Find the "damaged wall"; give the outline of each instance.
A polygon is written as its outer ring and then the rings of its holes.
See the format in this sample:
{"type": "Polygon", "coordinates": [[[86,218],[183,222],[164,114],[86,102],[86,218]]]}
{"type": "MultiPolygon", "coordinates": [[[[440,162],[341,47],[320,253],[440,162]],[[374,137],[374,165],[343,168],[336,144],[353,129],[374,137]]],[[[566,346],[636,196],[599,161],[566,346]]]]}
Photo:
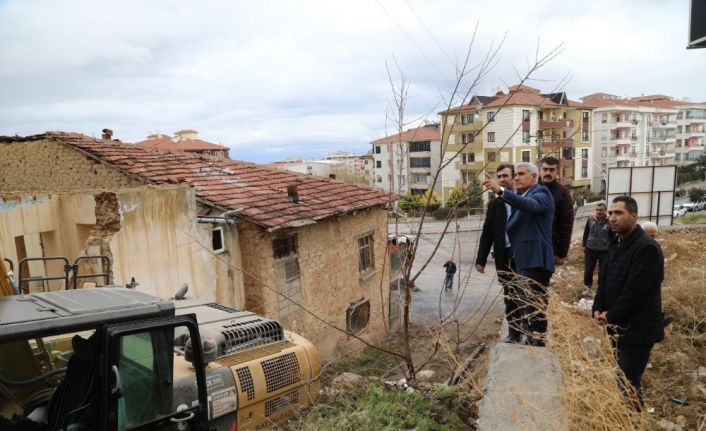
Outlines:
{"type": "Polygon", "coordinates": [[[248,223],[239,223],[242,244],[248,244],[248,249],[243,251],[243,265],[247,308],[251,310],[282,321],[287,329],[299,333],[314,343],[323,358],[330,358],[342,351],[358,348],[360,342],[348,340],[347,335],[333,330],[297,307],[283,308],[280,295],[262,286],[258,279],[272,287],[281,290],[287,286],[286,274],[278,268],[278,263],[286,258],[276,258],[273,249],[273,239],[297,235],[297,249],[295,254],[299,267],[299,285],[301,289],[296,300],[319,317],[342,328],[346,329],[346,312],[353,304],[365,299],[370,301],[370,322],[360,335],[373,339],[379,339],[384,333],[383,315],[381,301],[387,304],[389,292],[389,264],[383,269],[387,239],[387,212],[383,209],[373,208],[358,213],[324,221],[286,232],[268,233],[248,223]],[[372,232],[374,240],[374,271],[362,277],[359,271],[359,253],[358,238],[372,232]],[[287,316],[282,315],[283,310],[289,311],[287,316]]]}
{"type": "MultiPolygon", "coordinates": [[[[6,196],[0,203],[0,255],[18,262],[16,238],[20,237],[27,256],[64,255],[72,261],[81,254],[105,254],[113,258],[113,283],[123,285],[135,277],[140,284],[139,290],[162,297],[171,297],[184,282],[189,283],[189,295],[219,302],[237,308],[244,308],[242,274],[229,271],[228,264],[237,267],[241,266],[237,231],[234,226],[225,226],[227,243],[232,250],[215,256],[210,252],[211,240],[211,225],[196,223],[196,204],[193,189],[183,186],[146,186],[136,189],[125,189],[114,192],[84,192],[31,196],[6,196]]],[[[61,268],[53,268],[37,263],[30,266],[31,275],[61,272],[61,268]]],[[[81,267],[81,273],[89,272],[89,264],[93,264],[95,272],[102,272],[102,267],[95,268],[96,262],[92,261],[81,267]]],[[[52,281],[51,289],[61,288],[58,283],[52,281]]]]}

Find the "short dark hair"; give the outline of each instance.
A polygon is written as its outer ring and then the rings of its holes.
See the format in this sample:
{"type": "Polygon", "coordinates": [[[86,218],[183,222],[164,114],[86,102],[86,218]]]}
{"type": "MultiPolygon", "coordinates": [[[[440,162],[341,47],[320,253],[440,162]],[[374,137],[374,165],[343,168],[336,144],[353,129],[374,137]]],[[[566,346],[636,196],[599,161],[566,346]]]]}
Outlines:
{"type": "Polygon", "coordinates": [[[560,161],[556,158],[552,156],[547,156],[541,159],[540,160],[540,166],[543,164],[547,164],[551,166],[558,166],[560,161]]]}
{"type": "Polygon", "coordinates": [[[632,214],[638,214],[638,206],[636,200],[630,196],[625,195],[623,196],[618,196],[612,200],[613,203],[623,202],[628,212],[632,214]]]}
{"type": "Polygon", "coordinates": [[[496,170],[496,173],[504,169],[510,169],[511,171],[511,176],[514,177],[515,169],[513,164],[502,164],[498,166],[496,170]]]}

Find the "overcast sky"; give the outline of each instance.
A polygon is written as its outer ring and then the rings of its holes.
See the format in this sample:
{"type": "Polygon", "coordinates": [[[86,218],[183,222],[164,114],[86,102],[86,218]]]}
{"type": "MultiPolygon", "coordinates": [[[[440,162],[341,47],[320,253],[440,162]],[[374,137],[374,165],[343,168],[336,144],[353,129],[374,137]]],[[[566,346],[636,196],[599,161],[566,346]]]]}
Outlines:
{"type": "Polygon", "coordinates": [[[544,54],[563,42],[563,53],[535,74],[528,84],[548,92],[556,88],[564,76],[571,75],[563,88],[572,99],[600,91],[626,96],[657,93],[706,102],[706,50],[686,50],[689,0],[568,1],[462,0],[187,1],[104,0],[66,1],[0,0],[0,135],[31,135],[54,129],[98,136],[108,126],[123,141],[136,142],[157,131],[168,134],[187,128],[199,130],[201,139],[230,146],[232,158],[260,162],[279,160],[294,156],[317,157],[338,149],[364,154],[372,141],[397,127],[385,120],[390,111],[391,92],[385,65],[398,63],[410,85],[406,119],[436,119],[455,83],[455,69],[463,58],[478,23],[471,64],[478,64],[488,49],[505,39],[495,66],[475,90],[484,96],[517,81],[515,70],[525,73],[537,50],[544,54]]]}

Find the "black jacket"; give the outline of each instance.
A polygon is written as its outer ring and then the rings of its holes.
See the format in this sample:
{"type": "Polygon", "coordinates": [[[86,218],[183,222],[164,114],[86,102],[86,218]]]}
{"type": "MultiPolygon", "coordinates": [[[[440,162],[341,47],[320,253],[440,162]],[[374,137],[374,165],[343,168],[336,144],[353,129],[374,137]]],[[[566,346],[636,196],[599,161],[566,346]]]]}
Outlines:
{"type": "Polygon", "coordinates": [[[488,256],[493,246],[495,258],[496,270],[503,270],[502,265],[505,259],[505,232],[507,213],[505,203],[502,199],[497,198],[489,203],[480,239],[475,263],[478,265],[486,266],[488,256]]]}
{"type": "Polygon", "coordinates": [[[549,183],[541,183],[550,190],[554,200],[554,206],[555,210],[552,229],[552,242],[555,256],[563,258],[567,256],[570,244],[573,227],[574,215],[573,204],[569,190],[557,181],[549,183]]]}
{"type": "Polygon", "coordinates": [[[607,261],[593,305],[593,311],[607,311],[607,320],[610,325],[617,325],[617,330],[610,331],[619,335],[619,341],[625,344],[644,345],[662,341],[664,337],[664,329],[661,305],[661,285],[664,261],[661,249],[657,242],[646,234],[639,225],[624,241],[617,237],[612,241],[607,261]]]}
{"type": "Polygon", "coordinates": [[[455,264],[453,261],[449,260],[443,266],[445,269],[446,267],[446,274],[450,274],[451,275],[455,274],[457,269],[455,264]]]}

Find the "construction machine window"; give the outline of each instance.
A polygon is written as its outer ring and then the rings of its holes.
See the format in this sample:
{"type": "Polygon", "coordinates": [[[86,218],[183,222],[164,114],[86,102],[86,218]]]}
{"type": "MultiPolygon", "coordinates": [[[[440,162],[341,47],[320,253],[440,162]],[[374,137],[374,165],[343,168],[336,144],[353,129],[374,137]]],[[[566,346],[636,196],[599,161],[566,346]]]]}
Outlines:
{"type": "Polygon", "coordinates": [[[172,413],[174,409],[172,402],[172,384],[173,380],[171,363],[173,355],[172,349],[167,349],[167,337],[171,337],[174,331],[170,328],[151,331],[122,336],[119,342],[118,370],[121,384],[121,397],[117,400],[118,424],[118,430],[123,430],[149,422],[172,413]]]}
{"type": "Polygon", "coordinates": [[[91,416],[95,408],[93,393],[96,367],[94,366],[97,348],[93,335],[94,330],[88,330],[0,343],[0,416],[0,429],[6,429],[8,419],[17,415],[13,422],[15,429],[34,429],[40,422],[50,427],[71,424],[90,425],[91,416]]]}

